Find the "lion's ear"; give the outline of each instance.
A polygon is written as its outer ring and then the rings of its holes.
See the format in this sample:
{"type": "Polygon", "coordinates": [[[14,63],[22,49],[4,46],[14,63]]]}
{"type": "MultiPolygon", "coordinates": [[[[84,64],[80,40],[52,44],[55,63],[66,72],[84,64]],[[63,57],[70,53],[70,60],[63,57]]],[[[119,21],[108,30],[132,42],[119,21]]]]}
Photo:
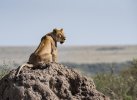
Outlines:
{"type": "Polygon", "coordinates": [[[53,33],[56,33],[57,31],[56,27],[54,30],[53,28],[53,33]]]}
{"type": "Polygon", "coordinates": [[[59,30],[62,32],[63,30],[63,28],[59,30]]]}

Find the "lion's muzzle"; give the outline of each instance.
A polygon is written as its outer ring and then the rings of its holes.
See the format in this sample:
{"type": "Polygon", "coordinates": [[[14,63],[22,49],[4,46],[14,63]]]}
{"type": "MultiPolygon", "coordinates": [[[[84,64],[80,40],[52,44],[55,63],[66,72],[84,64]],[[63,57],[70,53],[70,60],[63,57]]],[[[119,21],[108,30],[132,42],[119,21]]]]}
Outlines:
{"type": "Polygon", "coordinates": [[[62,44],[65,42],[66,38],[67,37],[63,37],[62,41],[59,42],[62,44]]]}

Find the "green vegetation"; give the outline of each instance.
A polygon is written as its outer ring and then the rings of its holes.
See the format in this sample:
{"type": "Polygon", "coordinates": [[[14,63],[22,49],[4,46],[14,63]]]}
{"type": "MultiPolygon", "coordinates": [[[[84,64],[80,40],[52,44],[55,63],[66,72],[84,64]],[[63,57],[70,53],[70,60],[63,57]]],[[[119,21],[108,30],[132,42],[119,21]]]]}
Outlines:
{"type": "Polygon", "coordinates": [[[13,61],[11,61],[5,62],[4,60],[2,64],[0,64],[0,78],[1,80],[3,76],[4,77],[7,73],[9,73],[11,69],[14,69],[18,67],[20,65],[18,64],[17,63],[13,61]]]}
{"type": "Polygon", "coordinates": [[[132,61],[125,61],[127,62],[115,63],[116,62],[112,63],[102,63],[88,64],[83,64],[69,63],[61,63],[69,67],[70,68],[72,68],[77,69],[81,71],[86,75],[88,74],[90,77],[90,75],[93,76],[99,73],[108,73],[112,71],[112,69],[114,74],[118,74],[123,70],[129,68],[131,65],[132,61]]]}
{"type": "Polygon", "coordinates": [[[119,74],[114,74],[113,71],[111,73],[103,74],[98,74],[94,77],[94,81],[96,85],[97,89],[98,90],[111,98],[111,100],[137,100],[137,60],[134,60],[131,65],[131,67],[128,67],[130,68],[124,71],[120,71],[122,72],[119,74]]]}
{"type": "Polygon", "coordinates": [[[10,68],[7,66],[9,65],[3,64],[5,65],[0,66],[0,79],[2,79],[8,72],[9,74],[10,68]]]}

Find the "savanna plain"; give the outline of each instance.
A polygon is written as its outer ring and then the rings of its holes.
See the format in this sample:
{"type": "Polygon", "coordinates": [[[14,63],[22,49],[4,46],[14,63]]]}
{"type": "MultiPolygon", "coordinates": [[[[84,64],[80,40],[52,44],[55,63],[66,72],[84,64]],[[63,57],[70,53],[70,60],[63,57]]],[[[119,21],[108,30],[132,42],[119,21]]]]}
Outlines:
{"type": "MultiPolygon", "coordinates": [[[[137,45],[127,45],[123,46],[60,46],[58,50],[59,54],[58,55],[59,63],[61,63],[68,66],[68,67],[73,68],[80,71],[83,74],[93,78],[95,82],[97,89],[107,95],[113,100],[137,100],[137,77],[136,79],[137,73],[137,45]]],[[[1,76],[0,74],[1,79],[9,70],[16,68],[27,61],[30,55],[37,48],[34,46],[24,46],[20,47],[16,46],[12,47],[5,46],[1,46],[0,49],[0,70],[1,76]]]]}

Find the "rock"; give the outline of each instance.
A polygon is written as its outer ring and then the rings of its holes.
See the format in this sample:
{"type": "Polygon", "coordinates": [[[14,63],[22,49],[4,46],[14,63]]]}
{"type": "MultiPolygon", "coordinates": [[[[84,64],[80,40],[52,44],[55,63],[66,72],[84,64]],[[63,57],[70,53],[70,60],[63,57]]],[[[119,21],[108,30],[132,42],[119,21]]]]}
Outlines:
{"type": "Polygon", "coordinates": [[[51,63],[44,66],[40,66],[34,69],[27,68],[23,68],[18,77],[15,77],[15,72],[16,74],[17,69],[13,70],[7,75],[0,80],[0,100],[108,100],[110,99],[103,94],[97,91],[94,83],[92,79],[88,79],[87,77],[81,75],[76,71],[72,69],[68,69],[66,66],[59,64],[55,63],[51,63]]]}

